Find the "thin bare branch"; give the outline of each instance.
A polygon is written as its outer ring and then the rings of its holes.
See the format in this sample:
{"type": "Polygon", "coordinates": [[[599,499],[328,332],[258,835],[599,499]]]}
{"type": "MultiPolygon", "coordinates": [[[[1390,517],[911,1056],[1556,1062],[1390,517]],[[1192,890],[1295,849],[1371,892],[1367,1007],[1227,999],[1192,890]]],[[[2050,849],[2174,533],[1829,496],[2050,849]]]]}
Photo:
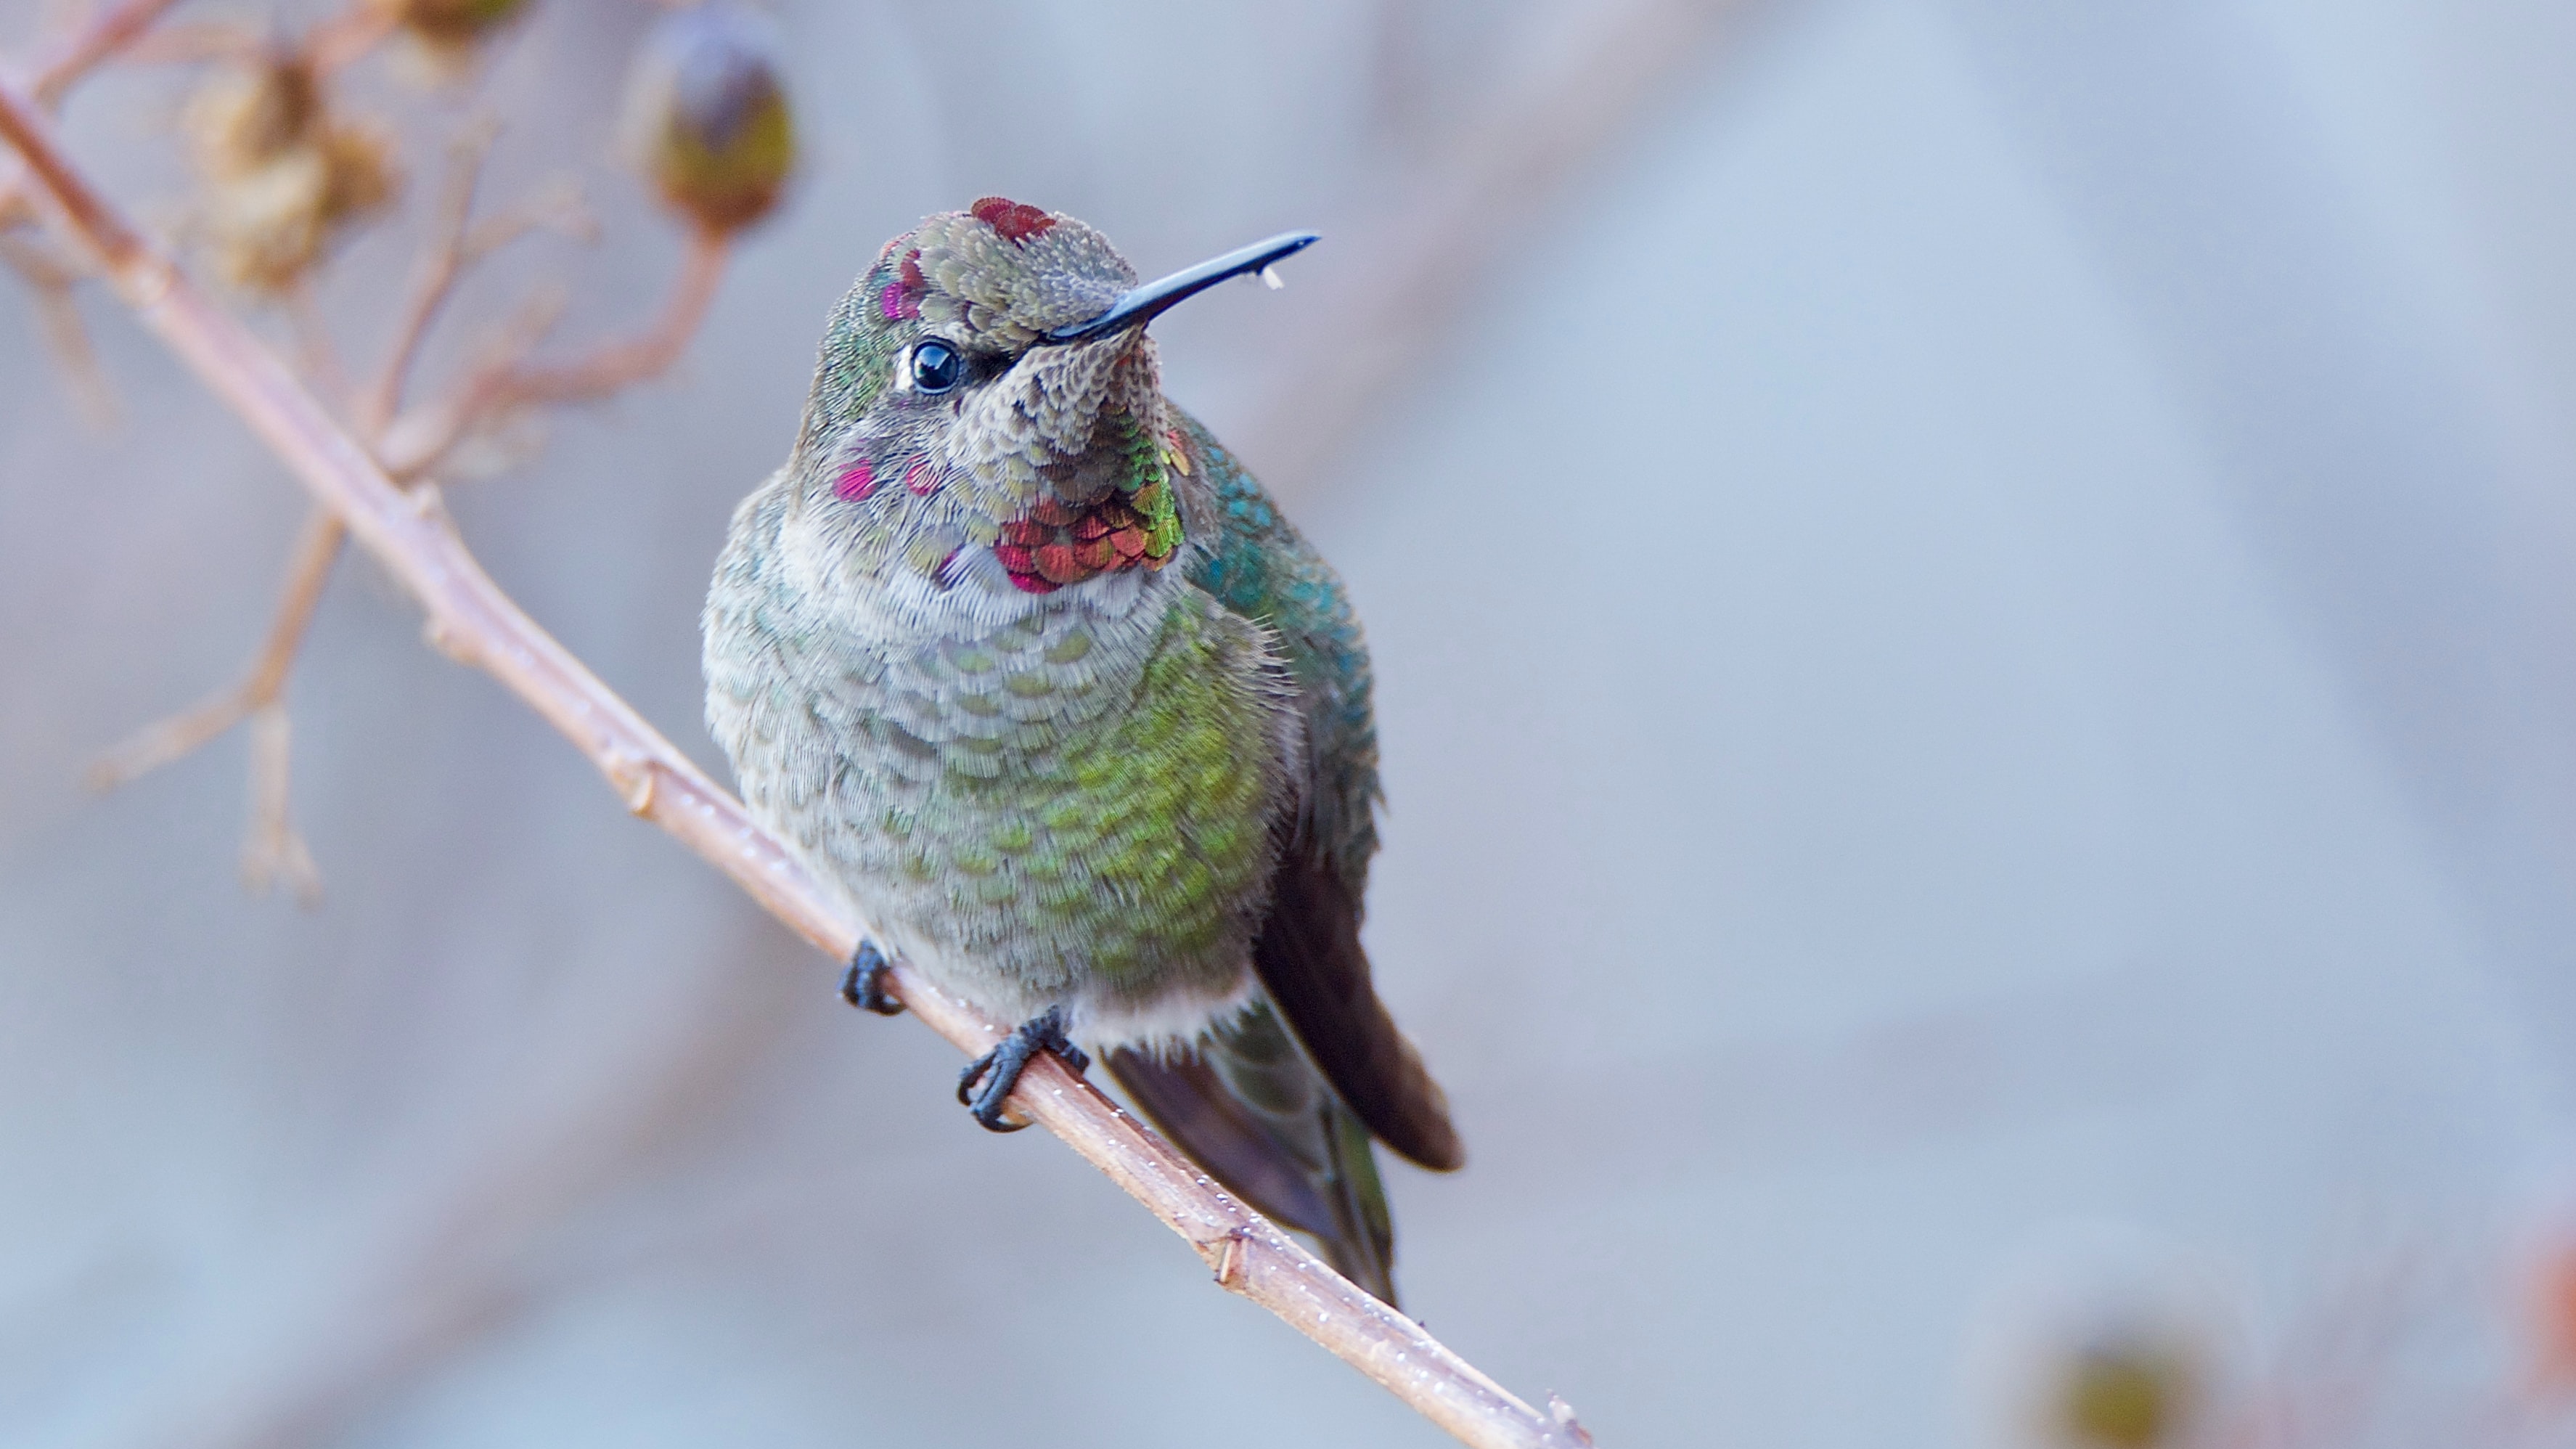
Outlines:
{"type": "Polygon", "coordinates": [[[369,438],[379,438],[396,415],[416,357],[431,327],[469,263],[470,234],[474,197],[484,162],[498,126],[487,118],[469,123],[451,143],[448,171],[413,287],[385,361],[373,385],[358,403],[357,426],[369,438]]]}
{"type": "Polygon", "coordinates": [[[38,289],[36,299],[48,345],[61,366],[65,383],[80,414],[90,426],[103,432],[113,427],[119,418],[115,394],[98,362],[85,326],[69,287],[38,289]]]}
{"type": "MultiPolygon", "coordinates": [[[[111,426],[115,417],[114,397],[100,370],[70,293],[75,274],[47,267],[35,253],[14,246],[0,259],[24,275],[34,288],[48,343],[65,369],[65,377],[84,416],[98,427],[111,426]]],[[[177,0],[121,0],[90,16],[36,65],[28,90],[37,104],[49,110],[57,107],[81,78],[145,34],[177,0]]],[[[0,167],[0,233],[29,219],[18,166],[0,167]]]]}
{"type": "Polygon", "coordinates": [[[560,284],[545,284],[535,289],[496,327],[464,382],[445,394],[403,410],[385,429],[375,445],[378,457],[392,477],[406,486],[448,462],[479,431],[491,431],[506,419],[495,401],[497,386],[525,356],[542,343],[559,322],[568,302],[560,284]]]}
{"type": "Polygon", "coordinates": [[[75,34],[65,40],[36,68],[28,89],[35,100],[49,110],[60,105],[74,84],[99,65],[126,49],[153,27],[177,0],[120,0],[93,15],[75,34]]]}
{"type": "Polygon", "coordinates": [[[721,281],[729,250],[725,237],[709,229],[692,229],[682,265],[658,319],[641,334],[605,346],[570,364],[538,367],[523,361],[553,322],[550,314],[525,310],[482,366],[453,394],[407,411],[386,428],[380,452],[391,475],[405,481],[435,467],[476,431],[532,407],[594,401],[662,374],[675,362],[701,324],[721,281]]]}
{"type": "MultiPolygon", "coordinates": [[[[793,929],[836,959],[852,954],[861,930],[774,837],[517,607],[477,564],[430,491],[407,495],[238,319],[214,304],[112,207],[61,152],[40,109],[12,84],[0,80],[0,138],[22,152],[47,209],[107,274],[141,320],[220,396],[423,604],[429,641],[452,657],[485,669],[556,727],[598,766],[631,812],[655,822],[719,868],[793,929]]],[[[1228,1289],[1254,1299],[1464,1441],[1478,1446],[1573,1446],[1582,1440],[1570,1414],[1542,1413],[1506,1392],[1414,1323],[1346,1281],[1251,1209],[1226,1195],[1168,1145],[1051,1056],[1040,1056],[1022,1079],[1013,1106],[1066,1141],[1194,1247],[1228,1289]]],[[[967,1053],[982,1053],[1001,1039],[1000,1027],[899,967],[895,987],[913,1015],[967,1053]]]]}
{"type": "MultiPolygon", "coordinates": [[[[95,789],[110,790],[187,755],[253,715],[281,703],[285,681],[305,635],[346,532],[338,516],[318,507],[306,522],[289,563],[287,585],[269,634],[245,679],[179,714],[148,727],[104,754],[87,771],[87,782],[95,789]]],[[[255,803],[254,830],[262,828],[255,803]]]]}
{"type": "Polygon", "coordinates": [[[658,320],[641,335],[603,347],[572,364],[514,369],[496,384],[497,406],[511,407],[596,400],[667,371],[699,328],[721,282],[728,251],[725,235],[708,228],[691,228],[682,267],[658,320]]]}
{"type": "Polygon", "coordinates": [[[560,178],[508,209],[478,221],[466,240],[466,257],[469,265],[525,235],[544,229],[586,245],[598,242],[602,226],[576,184],[568,178],[560,178]]]}
{"type": "Polygon", "coordinates": [[[354,393],[350,374],[330,331],[308,275],[298,277],[286,287],[280,298],[295,347],[296,362],[303,376],[331,402],[344,406],[354,393]]]}
{"type": "Polygon", "coordinates": [[[392,33],[399,21],[396,6],[376,0],[353,0],[345,9],[315,25],[305,36],[302,47],[305,56],[317,73],[328,76],[361,58],[392,33]]]}
{"type": "Polygon", "coordinates": [[[322,883],[308,847],[293,825],[290,808],[290,763],[291,719],[282,701],[272,700],[252,715],[250,785],[252,821],[242,849],[240,868],[245,888],[263,895],[282,881],[306,909],[319,905],[322,883]]]}
{"type": "Polygon", "coordinates": [[[142,729],[93,760],[85,774],[86,781],[94,790],[109,791],[184,757],[233,728],[260,706],[244,685],[234,685],[191,707],[142,729]]]}
{"type": "Polygon", "coordinates": [[[269,33],[240,22],[211,22],[166,24],[139,37],[125,48],[121,58],[131,63],[154,65],[188,65],[216,61],[245,61],[269,54],[273,45],[269,33]]]}
{"type": "Polygon", "coordinates": [[[48,254],[47,250],[28,238],[0,231],[0,262],[18,273],[33,293],[48,344],[62,370],[64,380],[85,420],[102,431],[114,425],[117,410],[114,395],[100,367],[72,293],[79,276],[77,270],[48,254]]]}
{"type": "MultiPolygon", "coordinates": [[[[513,241],[541,230],[553,230],[583,241],[596,239],[596,222],[569,183],[549,187],[502,212],[477,221],[472,215],[481,169],[499,129],[496,121],[487,116],[468,123],[451,143],[449,169],[408,298],[383,366],[358,404],[356,422],[361,434],[380,442],[397,417],[421,348],[435,323],[469,269],[513,241]]],[[[526,339],[514,348],[505,347],[493,368],[496,375],[552,326],[551,314],[540,327],[521,326],[526,339]]],[[[674,359],[689,339],[683,332],[669,351],[674,359]]],[[[421,459],[396,474],[416,473],[431,460],[421,459]]]]}
{"type": "MultiPolygon", "coordinates": [[[[241,857],[245,885],[260,893],[283,881],[307,907],[319,900],[320,879],[309,850],[293,824],[290,809],[290,724],[283,696],[286,681],[347,533],[336,516],[318,507],[305,526],[287,570],[287,583],[271,630],[245,679],[181,713],[143,729],[103,755],[87,772],[92,788],[110,790],[183,757],[247,720],[252,725],[251,816],[241,857]]],[[[393,415],[416,354],[436,315],[467,268],[490,250],[537,226],[564,224],[565,206],[545,196],[483,226],[472,226],[472,202],[480,165],[497,128],[478,121],[461,133],[414,291],[376,381],[354,401],[356,430],[365,438],[380,439],[393,415]]],[[[349,392],[344,370],[308,292],[300,286],[288,295],[304,375],[338,394],[349,392]]]]}

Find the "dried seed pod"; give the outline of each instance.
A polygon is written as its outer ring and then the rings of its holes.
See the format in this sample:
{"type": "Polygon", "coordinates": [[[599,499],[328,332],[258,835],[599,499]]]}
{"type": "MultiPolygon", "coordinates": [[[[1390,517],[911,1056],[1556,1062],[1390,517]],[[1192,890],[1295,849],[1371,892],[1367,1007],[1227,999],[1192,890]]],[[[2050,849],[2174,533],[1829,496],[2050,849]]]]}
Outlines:
{"type": "Polygon", "coordinates": [[[2054,1439],[2072,1449],[2162,1449],[2181,1444],[2190,1425],[2199,1417],[2204,1395],[2204,1371],[2192,1344],[2155,1333],[2131,1331],[2106,1335],[2071,1355],[2064,1364],[2053,1415],[2054,1439]]]}
{"type": "Polygon", "coordinates": [[[466,46],[486,36],[526,11],[526,0],[386,0],[398,24],[421,40],[443,47],[466,46]]]}
{"type": "Polygon", "coordinates": [[[279,55],[214,72],[187,101],[182,122],[200,169],[212,180],[225,181],[249,175],[289,151],[307,143],[324,110],[320,86],[310,66],[299,57],[279,55]]]}
{"type": "Polygon", "coordinates": [[[326,164],[326,185],[322,208],[325,223],[336,223],[375,211],[391,202],[399,187],[395,142],[390,132],[370,122],[356,121],[334,124],[321,132],[316,141],[326,164]]]}
{"type": "Polygon", "coordinates": [[[182,116],[192,155],[205,183],[203,217],[222,273],[232,284],[270,293],[288,289],[311,269],[337,231],[389,202],[400,186],[391,137],[377,126],[334,116],[312,67],[299,56],[273,56],[211,75],[191,99],[182,116]]]}
{"type": "Polygon", "coordinates": [[[792,117],[777,69],[772,33],[764,19],[730,4],[718,3],[669,15],[657,24],[641,48],[630,82],[626,118],[627,143],[634,160],[672,209],[710,231],[731,234],[759,220],[774,208],[792,169],[796,153],[792,117]]]}

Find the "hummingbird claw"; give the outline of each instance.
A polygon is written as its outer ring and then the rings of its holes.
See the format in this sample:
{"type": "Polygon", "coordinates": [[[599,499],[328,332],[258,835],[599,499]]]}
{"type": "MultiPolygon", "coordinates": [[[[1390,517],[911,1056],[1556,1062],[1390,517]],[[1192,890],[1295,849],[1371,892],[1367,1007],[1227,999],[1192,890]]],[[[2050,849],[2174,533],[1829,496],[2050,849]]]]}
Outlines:
{"type": "Polygon", "coordinates": [[[900,1014],[904,1009],[901,1001],[885,989],[884,979],[892,965],[872,939],[862,938],[841,986],[841,996],[851,1006],[888,1016],[900,1014]]]}
{"type": "Polygon", "coordinates": [[[1078,1076],[1087,1071],[1090,1059],[1065,1034],[1062,1007],[1056,1006],[1018,1027],[991,1050],[970,1063],[960,1075],[956,1096],[980,1125],[993,1132],[1016,1132],[1030,1125],[1028,1121],[1011,1122],[1004,1115],[1005,1106],[1030,1058],[1040,1051],[1052,1051],[1078,1076]]]}

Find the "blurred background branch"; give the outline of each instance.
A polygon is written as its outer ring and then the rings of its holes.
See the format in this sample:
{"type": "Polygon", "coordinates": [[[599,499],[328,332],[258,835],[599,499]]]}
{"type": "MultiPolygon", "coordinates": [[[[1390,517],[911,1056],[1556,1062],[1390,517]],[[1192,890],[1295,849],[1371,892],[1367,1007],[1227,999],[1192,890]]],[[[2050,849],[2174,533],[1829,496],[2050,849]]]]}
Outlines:
{"type": "Polygon", "coordinates": [[[28,86],[36,103],[50,110],[59,107],[74,85],[96,66],[114,57],[155,25],[178,0],[114,0],[102,7],[92,6],[86,19],[38,61],[28,86]]]}

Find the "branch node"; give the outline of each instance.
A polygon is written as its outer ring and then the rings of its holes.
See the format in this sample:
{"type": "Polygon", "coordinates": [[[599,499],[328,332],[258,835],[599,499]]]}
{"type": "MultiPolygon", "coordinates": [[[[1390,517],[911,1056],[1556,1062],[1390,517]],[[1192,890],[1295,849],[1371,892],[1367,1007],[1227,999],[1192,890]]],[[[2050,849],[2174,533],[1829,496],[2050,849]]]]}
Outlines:
{"type": "Polygon", "coordinates": [[[129,304],[140,310],[156,308],[166,299],[179,279],[174,261],[155,249],[137,266],[120,270],[113,274],[113,279],[129,304]]]}
{"type": "Polygon", "coordinates": [[[648,816],[656,801],[659,773],[650,759],[612,743],[601,752],[601,768],[631,814],[640,817],[648,816]]]}
{"type": "Polygon", "coordinates": [[[1230,1292],[1241,1292],[1245,1249],[1249,1234],[1243,1227],[1238,1226],[1228,1230],[1219,1242],[1216,1257],[1214,1278],[1217,1284],[1230,1292]]]}
{"type": "Polygon", "coordinates": [[[251,715],[251,825],[244,842],[239,865],[244,887],[254,894],[265,894],[282,881],[303,909],[316,909],[321,899],[321,880],[310,850],[291,821],[289,794],[290,717],[282,705],[272,700],[251,715]]]}
{"type": "Polygon", "coordinates": [[[1547,1401],[1547,1409],[1554,1427],[1564,1431],[1564,1441],[1580,1449],[1590,1449],[1594,1444],[1593,1436],[1581,1425],[1570,1403],[1551,1391],[1547,1401]]]}
{"type": "Polygon", "coordinates": [[[114,396],[101,371],[72,291],[84,274],[76,263],[55,258],[47,247],[0,229],[0,262],[15,270],[31,288],[46,338],[73,398],[87,422],[103,432],[114,424],[116,413],[114,396]]]}
{"type": "Polygon", "coordinates": [[[469,666],[478,666],[482,660],[472,630],[462,629],[439,613],[431,613],[424,618],[423,635],[426,645],[453,662],[469,666]]]}

